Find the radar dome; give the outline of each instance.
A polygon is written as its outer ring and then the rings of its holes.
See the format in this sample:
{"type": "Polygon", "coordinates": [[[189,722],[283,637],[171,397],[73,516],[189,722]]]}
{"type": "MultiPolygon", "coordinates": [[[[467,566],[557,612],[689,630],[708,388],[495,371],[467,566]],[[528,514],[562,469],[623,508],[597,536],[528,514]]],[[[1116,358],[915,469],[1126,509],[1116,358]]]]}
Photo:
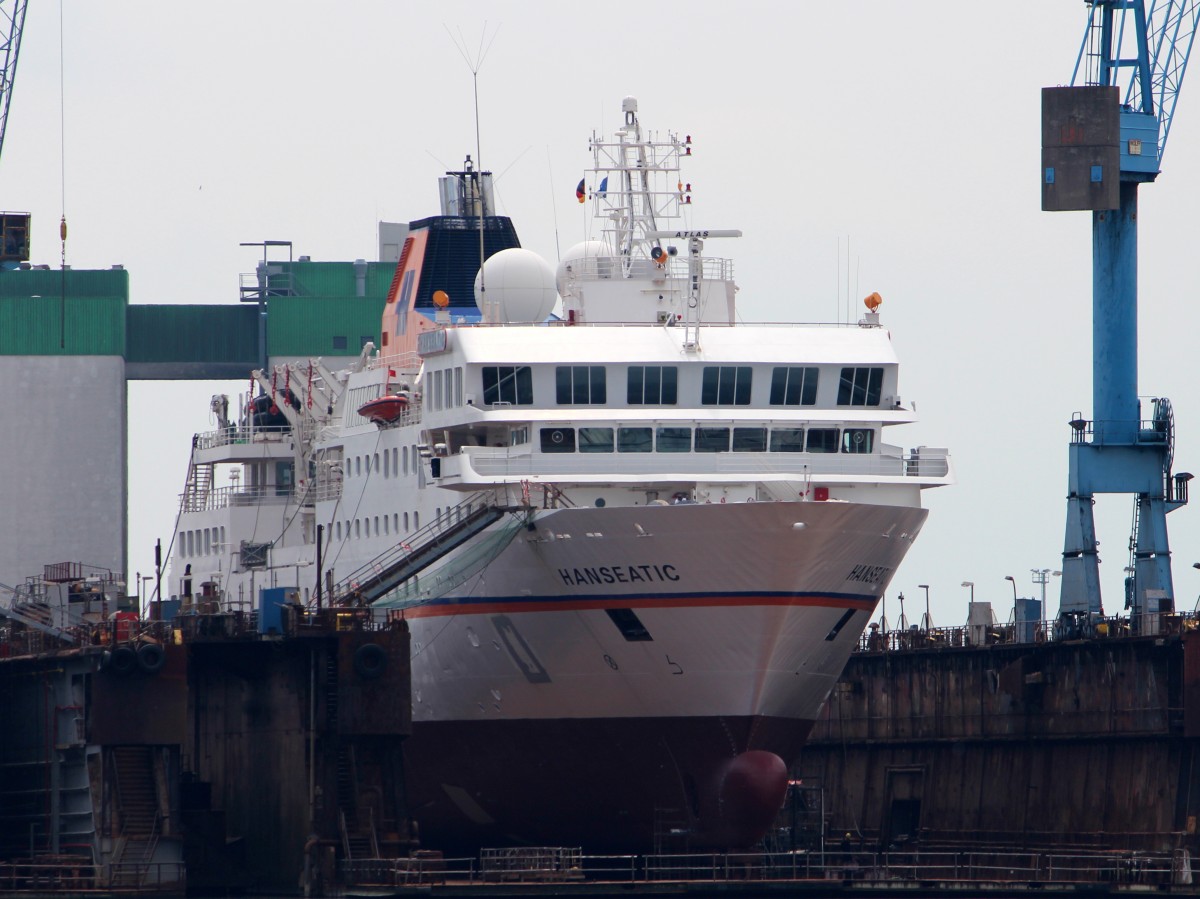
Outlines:
{"type": "Polygon", "coordinates": [[[607,244],[601,240],[588,240],[576,244],[563,254],[556,271],[556,284],[558,292],[561,296],[566,296],[568,283],[568,267],[579,260],[592,259],[600,257],[610,257],[612,253],[607,244]]]}
{"type": "Polygon", "coordinates": [[[482,303],[481,275],[486,276],[487,301],[495,310],[495,320],[502,322],[542,322],[551,313],[558,298],[553,270],[541,257],[531,251],[521,248],[510,248],[501,251],[488,258],[475,280],[474,289],[475,301],[487,320],[488,314],[482,303]]]}

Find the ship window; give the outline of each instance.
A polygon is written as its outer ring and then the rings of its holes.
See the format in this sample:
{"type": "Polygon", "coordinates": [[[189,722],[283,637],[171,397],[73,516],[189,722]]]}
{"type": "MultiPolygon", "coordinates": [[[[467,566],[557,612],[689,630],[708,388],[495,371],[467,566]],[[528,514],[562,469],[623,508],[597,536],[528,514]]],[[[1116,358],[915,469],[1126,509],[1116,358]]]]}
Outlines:
{"type": "Polygon", "coordinates": [[[482,370],[483,388],[483,401],[486,406],[501,403],[511,405],[529,405],[533,403],[531,370],[529,366],[483,366],[482,370]]]}
{"type": "Polygon", "coordinates": [[[391,460],[389,451],[385,451],[383,456],[384,466],[384,470],[383,472],[385,479],[390,477],[391,471],[391,460]]]}
{"type": "Polygon", "coordinates": [[[420,525],[419,512],[414,510],[413,515],[413,524],[414,530],[420,530],[420,525]]]}
{"type": "Polygon", "coordinates": [[[225,547],[225,527],[221,526],[219,530],[220,539],[219,540],[219,551],[223,551],[225,547]]]}
{"type": "Polygon", "coordinates": [[[376,474],[378,474],[380,469],[380,458],[379,453],[375,453],[374,458],[373,469],[376,474]]]}
{"type": "Polygon", "coordinates": [[[733,429],[733,439],[732,448],[734,452],[764,452],[766,448],[766,428],[750,428],[740,427],[733,429]]]}
{"type": "Polygon", "coordinates": [[[575,451],[575,430],[570,428],[542,428],[540,432],[540,439],[541,451],[545,453],[571,453],[575,451]]]}
{"type": "Polygon", "coordinates": [[[400,532],[400,524],[399,513],[393,513],[393,529],[398,535],[400,532]]]}
{"type": "Polygon", "coordinates": [[[622,634],[627,641],[634,642],[652,641],[653,639],[635,612],[629,608],[619,608],[615,609],[605,609],[606,613],[622,634]]]}
{"type": "Polygon", "coordinates": [[[399,463],[399,448],[393,448],[391,452],[392,456],[392,468],[395,475],[399,476],[400,472],[399,463]]]}
{"type": "Polygon", "coordinates": [[[839,428],[811,428],[808,432],[807,445],[807,453],[834,453],[838,452],[839,436],[839,428]]]}
{"type": "Polygon", "coordinates": [[[529,431],[528,427],[522,427],[518,428],[513,428],[510,433],[510,440],[509,442],[511,446],[523,445],[529,442],[529,431]]]}
{"type": "Polygon", "coordinates": [[[770,437],[770,452],[791,452],[796,453],[804,451],[804,430],[800,428],[783,428],[779,429],[772,429],[770,437]]]}
{"type": "Polygon", "coordinates": [[[676,366],[666,366],[648,365],[646,366],[630,366],[628,370],[627,393],[627,402],[631,405],[675,405],[677,401],[678,370],[676,366]]]}
{"type": "Polygon", "coordinates": [[[604,366],[557,366],[556,371],[556,402],[561,405],[601,405],[606,403],[606,375],[604,366]]]}
{"type": "Polygon", "coordinates": [[[354,536],[357,540],[361,535],[360,519],[355,519],[354,523],[354,536]]]}
{"type": "Polygon", "coordinates": [[[695,441],[694,448],[696,452],[728,452],[730,447],[730,428],[721,428],[699,427],[695,429],[695,441]]]}
{"type": "Polygon", "coordinates": [[[675,427],[658,427],[656,431],[656,448],[659,453],[677,453],[690,451],[692,439],[691,428],[675,427]]]}
{"type": "Polygon", "coordinates": [[[454,405],[457,407],[463,405],[463,368],[460,366],[454,368],[454,405]]]}
{"type": "Polygon", "coordinates": [[[332,348],[335,350],[346,350],[348,345],[347,337],[343,335],[332,337],[332,348]]]}
{"type": "Polygon", "coordinates": [[[341,521],[337,521],[335,527],[335,537],[339,542],[342,537],[342,532],[341,521]]]}
{"type": "Polygon", "coordinates": [[[749,366],[706,366],[703,370],[701,401],[702,405],[748,405],[750,401],[752,371],[749,366]]]}
{"type": "Polygon", "coordinates": [[[842,453],[867,454],[872,452],[873,444],[873,429],[848,428],[843,431],[842,448],[842,453]]]}
{"type": "Polygon", "coordinates": [[[773,369],[770,397],[770,405],[815,405],[818,379],[818,367],[784,367],[780,366],[773,369]]]}
{"type": "Polygon", "coordinates": [[[204,528],[204,554],[211,554],[211,530],[208,528],[204,528]]]}
{"type": "Polygon", "coordinates": [[[878,406],[880,403],[883,369],[879,367],[846,367],[841,369],[837,405],[864,406],[878,406]]]}
{"type": "Polygon", "coordinates": [[[652,429],[648,427],[623,427],[618,429],[618,452],[625,453],[638,453],[653,452],[652,429]]]}
{"type": "Polygon", "coordinates": [[[383,519],[383,535],[389,535],[390,531],[390,524],[388,516],[384,514],[383,519]]]}
{"type": "Polygon", "coordinates": [[[408,473],[409,465],[408,452],[408,448],[406,445],[403,449],[402,457],[403,463],[403,472],[406,476],[408,473]]]}
{"type": "Polygon", "coordinates": [[[363,535],[366,537],[370,537],[371,533],[371,522],[370,518],[363,518],[363,535]]]}
{"type": "Polygon", "coordinates": [[[356,455],[355,460],[355,476],[362,476],[362,458],[356,455]]]}
{"type": "Polygon", "coordinates": [[[186,555],[190,557],[194,555],[194,532],[189,530],[186,534],[186,545],[187,543],[186,555]]]}
{"type": "Polygon", "coordinates": [[[380,534],[380,528],[379,517],[375,515],[374,520],[374,531],[377,538],[380,534]]]}
{"type": "Polygon", "coordinates": [[[405,511],[404,516],[404,530],[407,532],[409,529],[409,513],[405,511]]]}
{"type": "Polygon", "coordinates": [[[589,427],[578,428],[578,448],[580,452],[589,453],[610,453],[614,451],[614,432],[612,428],[589,427]]]}

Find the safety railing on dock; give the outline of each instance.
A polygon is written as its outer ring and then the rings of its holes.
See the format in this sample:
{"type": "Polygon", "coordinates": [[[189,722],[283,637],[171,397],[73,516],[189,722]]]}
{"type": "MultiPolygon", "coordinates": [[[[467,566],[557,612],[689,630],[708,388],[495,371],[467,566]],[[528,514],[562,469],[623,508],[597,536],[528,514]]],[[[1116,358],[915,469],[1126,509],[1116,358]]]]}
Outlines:
{"type": "Polygon", "coordinates": [[[941,627],[910,626],[890,629],[886,624],[872,623],[860,639],[858,650],[865,652],[903,651],[1083,640],[1105,640],[1138,637],[1157,637],[1176,636],[1200,629],[1200,610],[1186,612],[1161,612],[1130,616],[1103,616],[1082,614],[1054,619],[941,627]]]}
{"type": "Polygon", "coordinates": [[[570,848],[527,848],[483,851],[480,857],[444,858],[425,852],[423,857],[343,861],[340,871],[344,885],[375,888],[440,884],[487,885],[504,884],[560,884],[564,882],[616,883],[683,883],[823,881],[897,887],[938,885],[981,888],[1007,885],[1094,884],[1118,887],[1124,885],[1142,889],[1192,885],[1192,860],[1185,850],[1162,854],[1057,852],[911,851],[874,852],[802,850],[782,852],[692,853],[645,855],[589,855],[570,848]]]}
{"type": "Polygon", "coordinates": [[[0,894],[53,894],[76,895],[88,892],[119,892],[123,894],[158,895],[183,895],[186,889],[186,865],[182,862],[99,865],[85,859],[68,856],[46,856],[24,861],[0,861],[0,894]]]}

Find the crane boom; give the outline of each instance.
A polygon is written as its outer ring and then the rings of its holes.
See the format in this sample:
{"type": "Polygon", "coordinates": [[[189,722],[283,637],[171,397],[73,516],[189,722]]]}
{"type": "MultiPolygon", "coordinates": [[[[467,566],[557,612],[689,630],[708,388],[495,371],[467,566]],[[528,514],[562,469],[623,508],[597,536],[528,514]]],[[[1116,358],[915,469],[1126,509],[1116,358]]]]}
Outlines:
{"type": "MultiPolygon", "coordinates": [[[[1200,16],[1200,0],[1152,0],[1148,12],[1141,0],[1089,0],[1089,19],[1071,79],[1072,85],[1121,87],[1120,68],[1132,69],[1122,97],[1122,132],[1126,131],[1132,115],[1150,117],[1149,127],[1157,127],[1157,153],[1152,157],[1160,166],[1200,16]],[[1131,44],[1132,56],[1122,56],[1126,43],[1131,44]]],[[[1129,171],[1123,163],[1122,172],[1129,171]]]]}
{"type": "Polygon", "coordinates": [[[18,58],[28,0],[0,0],[0,59],[4,67],[0,70],[0,154],[2,151],[18,58]]]}

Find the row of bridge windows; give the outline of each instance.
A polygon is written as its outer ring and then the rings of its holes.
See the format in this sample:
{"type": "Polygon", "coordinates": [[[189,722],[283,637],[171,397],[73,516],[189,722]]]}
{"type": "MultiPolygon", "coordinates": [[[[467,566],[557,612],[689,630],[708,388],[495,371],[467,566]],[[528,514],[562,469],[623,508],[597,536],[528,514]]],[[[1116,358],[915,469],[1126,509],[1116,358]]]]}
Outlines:
{"type": "MultiPolygon", "coordinates": [[[[679,367],[672,365],[631,365],[626,368],[626,404],[631,405],[677,405],[679,401],[679,367]]],[[[705,406],[750,406],[755,369],[750,366],[703,366],[698,403],[705,406]]],[[[608,404],[607,369],[603,366],[576,365],[555,367],[555,402],[559,405],[604,405],[608,404]]],[[[528,366],[483,366],[483,404],[532,405],[534,401],[532,368],[528,366]]],[[[771,371],[769,402],[772,406],[811,406],[816,404],[820,370],[814,366],[775,366],[771,371]]],[[[881,402],[883,367],[843,367],[840,372],[837,399],[838,406],[878,406],[881,402]]]]}
{"type": "Polygon", "coordinates": [[[692,427],[616,427],[540,428],[540,448],[543,453],[679,453],[762,452],[785,453],[831,453],[866,454],[873,451],[874,430],[869,428],[840,428],[692,427]]]}

